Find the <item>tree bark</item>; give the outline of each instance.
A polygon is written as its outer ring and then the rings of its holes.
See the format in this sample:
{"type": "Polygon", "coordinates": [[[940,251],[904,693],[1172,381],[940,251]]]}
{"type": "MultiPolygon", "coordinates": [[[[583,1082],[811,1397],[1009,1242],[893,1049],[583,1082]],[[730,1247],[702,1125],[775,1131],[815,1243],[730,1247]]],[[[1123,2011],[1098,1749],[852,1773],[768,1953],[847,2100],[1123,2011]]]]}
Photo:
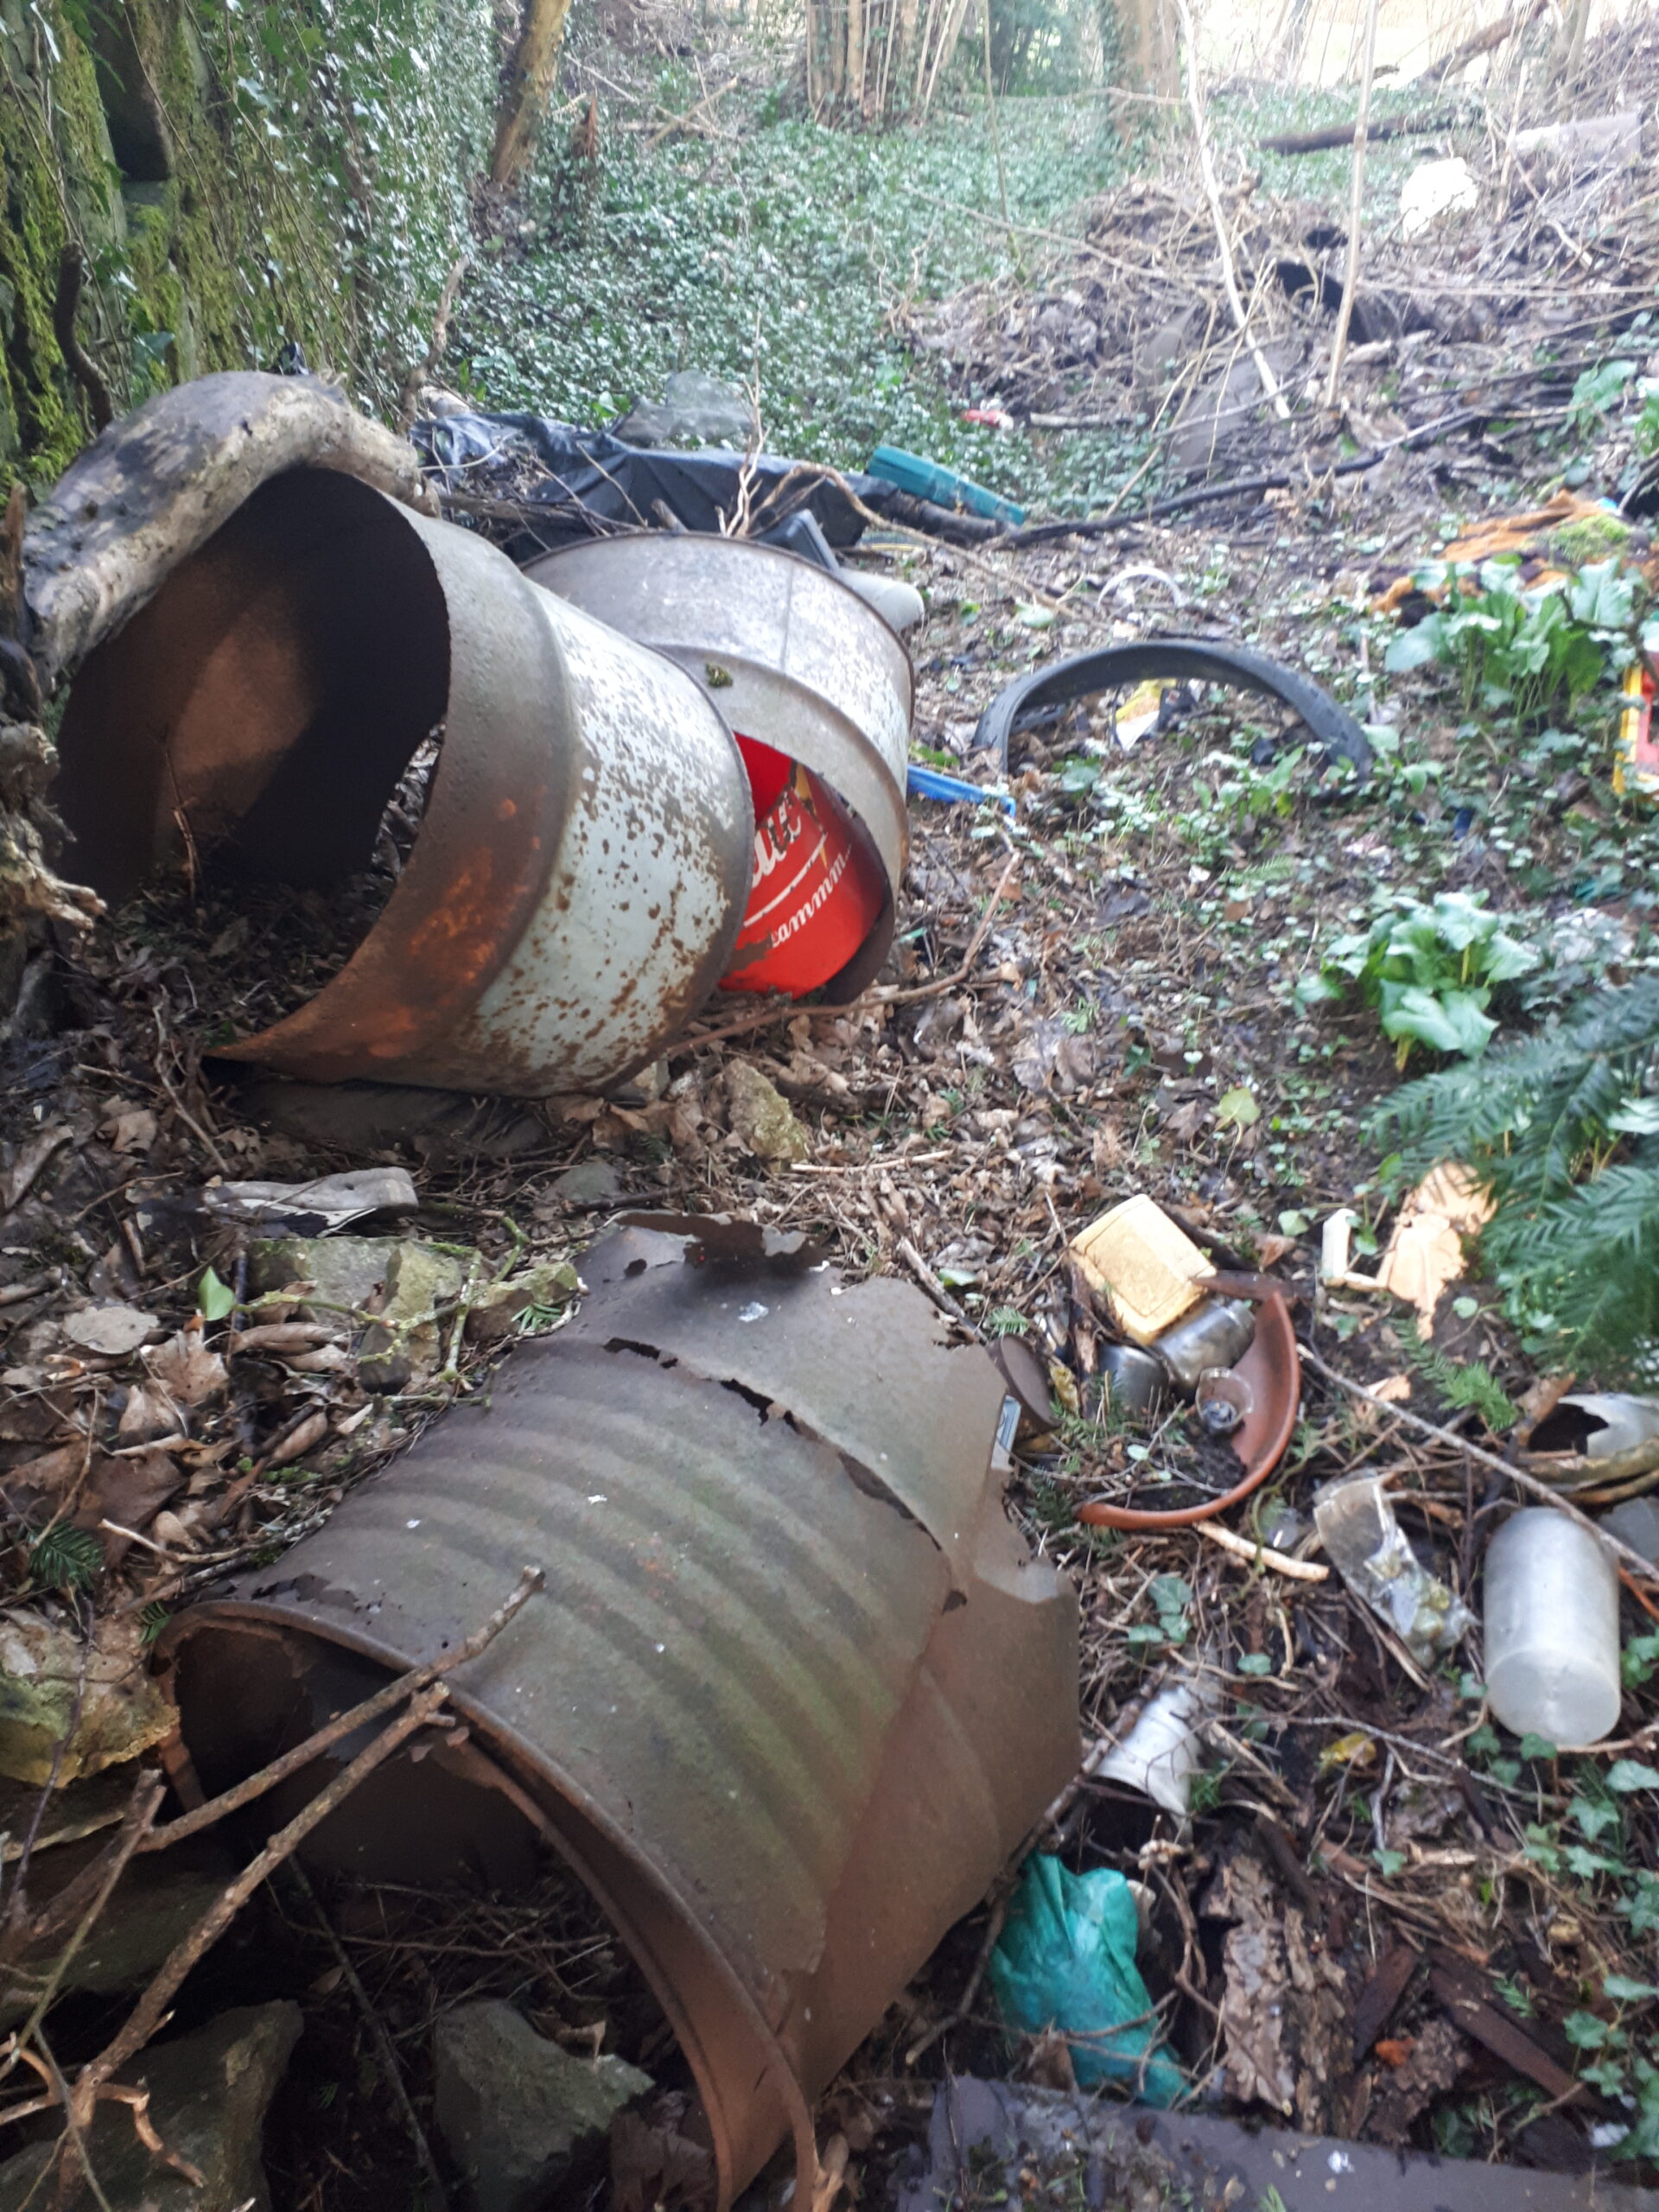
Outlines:
{"type": "Polygon", "coordinates": [[[508,189],[516,182],[528,160],[556,75],[557,60],[569,8],[569,0],[530,0],[509,71],[507,86],[499,108],[491,172],[493,184],[508,189]]]}

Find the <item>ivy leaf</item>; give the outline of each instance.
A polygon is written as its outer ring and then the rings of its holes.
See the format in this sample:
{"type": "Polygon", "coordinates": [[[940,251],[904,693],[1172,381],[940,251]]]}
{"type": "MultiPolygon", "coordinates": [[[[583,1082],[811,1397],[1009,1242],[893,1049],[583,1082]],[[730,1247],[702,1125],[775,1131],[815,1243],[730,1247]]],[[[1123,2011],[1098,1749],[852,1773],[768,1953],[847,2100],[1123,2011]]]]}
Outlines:
{"type": "Polygon", "coordinates": [[[1605,1777],[1606,1788],[1620,1794],[1628,1794],[1644,1789],[1659,1789],[1659,1768],[1630,1759],[1618,1759],[1610,1767],[1605,1777]]]}
{"type": "Polygon", "coordinates": [[[1590,2050],[1601,2049],[1605,2044],[1611,2032],[1609,2024],[1590,2012],[1580,2010],[1568,2013],[1560,2024],[1568,2040],[1578,2049],[1590,2050]]]}
{"type": "Polygon", "coordinates": [[[1610,1827],[1617,1828],[1621,1819],[1617,1807],[1606,1802],[1596,1802],[1575,1795],[1569,1803],[1568,1813],[1587,1841],[1592,1842],[1610,1827]]]}
{"type": "Polygon", "coordinates": [[[1620,1872],[1624,1871],[1620,1862],[1604,1854],[1590,1851],[1581,1845],[1567,1845],[1561,1855],[1567,1870],[1580,1878],[1587,1880],[1602,1872],[1620,1872]]]}
{"type": "Polygon", "coordinates": [[[198,1285],[197,1306],[205,1322],[211,1324],[224,1320],[234,1309],[237,1301],[233,1292],[210,1266],[205,1269],[198,1285]]]}
{"type": "Polygon", "coordinates": [[[1604,1978],[1604,1993],[1608,1999],[1621,2002],[1637,2002],[1659,1998],[1659,1985],[1637,1980],[1618,1974],[1610,1974],[1604,1978]]]}

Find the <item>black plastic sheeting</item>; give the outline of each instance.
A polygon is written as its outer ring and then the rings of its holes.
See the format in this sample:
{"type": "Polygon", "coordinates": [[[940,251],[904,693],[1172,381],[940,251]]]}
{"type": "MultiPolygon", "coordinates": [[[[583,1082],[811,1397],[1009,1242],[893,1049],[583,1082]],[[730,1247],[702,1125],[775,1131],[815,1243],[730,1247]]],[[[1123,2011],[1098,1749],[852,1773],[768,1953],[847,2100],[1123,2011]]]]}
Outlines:
{"type": "Polygon", "coordinates": [[[884,512],[897,487],[870,476],[842,474],[770,454],[749,457],[727,448],[683,451],[631,446],[607,429],[582,429],[527,412],[452,415],[416,423],[410,436],[450,491],[501,492],[501,477],[528,460],[550,474],[507,495],[525,506],[546,510],[507,550],[516,558],[620,526],[660,528],[669,520],[693,532],[713,535],[738,508],[747,486],[752,524],[747,534],[822,561],[812,524],[829,550],[855,544],[867,524],[848,493],[875,512],[884,512]]]}

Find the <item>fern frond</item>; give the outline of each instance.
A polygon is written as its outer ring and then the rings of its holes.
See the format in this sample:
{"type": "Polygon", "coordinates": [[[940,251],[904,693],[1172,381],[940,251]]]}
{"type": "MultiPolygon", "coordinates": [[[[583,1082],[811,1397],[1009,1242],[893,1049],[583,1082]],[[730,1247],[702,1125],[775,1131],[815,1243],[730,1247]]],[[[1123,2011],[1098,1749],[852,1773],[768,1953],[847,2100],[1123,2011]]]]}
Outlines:
{"type": "Polygon", "coordinates": [[[1533,1037],[1491,1052],[1475,1067],[1451,1068],[1408,1085],[1383,1103],[1373,1122],[1375,1134],[1399,1148],[1401,1178],[1414,1180],[1446,1159],[1463,1162],[1492,1198],[1496,1212],[1481,1237],[1483,1256],[1532,1325],[1554,1339],[1562,1358],[1605,1370],[1626,1370],[1659,1353],[1659,1137],[1626,1135],[1613,1124],[1634,1100],[1647,1105],[1659,1090],[1659,976],[1593,993],[1577,1010],[1533,1037]]]}

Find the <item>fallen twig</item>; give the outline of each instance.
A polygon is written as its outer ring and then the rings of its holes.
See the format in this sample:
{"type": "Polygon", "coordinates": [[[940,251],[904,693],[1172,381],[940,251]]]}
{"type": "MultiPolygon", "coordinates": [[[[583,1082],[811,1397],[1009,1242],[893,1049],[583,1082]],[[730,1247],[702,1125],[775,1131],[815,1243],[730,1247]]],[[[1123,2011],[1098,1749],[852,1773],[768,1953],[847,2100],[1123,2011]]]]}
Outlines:
{"type": "MultiPolygon", "coordinates": [[[[1002,542],[1012,550],[1069,536],[1087,537],[1141,525],[1196,505],[1230,497],[1290,488],[1299,479],[1287,468],[1197,486],[1161,498],[1130,512],[1028,525],[1009,532],[1002,542]]],[[[1462,407],[1379,444],[1366,452],[1338,461],[1321,473],[1340,478],[1370,470],[1395,450],[1408,449],[1460,429],[1495,419],[1511,420],[1513,412],[1495,405],[1462,407]]]]}
{"type": "Polygon", "coordinates": [[[1368,142],[1380,0],[1370,0],[1367,16],[1359,107],[1353,131],[1350,209],[1345,270],[1326,393],[1326,408],[1335,408],[1358,280],[1366,149],[1368,142]]]}
{"type": "Polygon", "coordinates": [[[1196,1534],[1240,1559],[1268,1568],[1290,1579],[1308,1582],[1321,1582],[1329,1579],[1330,1567],[1311,1561],[1305,1561],[1258,1542],[1255,1542],[1216,1522],[1202,1522],[1193,1524],[1196,1534]]]}
{"type": "Polygon", "coordinates": [[[686,128],[698,129],[702,127],[693,121],[702,111],[712,108],[713,105],[740,84],[741,79],[734,75],[714,91],[706,92],[686,110],[675,115],[646,138],[645,143],[648,149],[652,149],[676,131],[686,128]]]}
{"type": "Polygon", "coordinates": [[[1435,87],[1475,59],[1497,48],[1513,34],[1528,29],[1546,12],[1549,0],[1531,0],[1531,4],[1514,10],[1479,30],[1423,73],[1416,80],[1419,88],[1435,87]]]}
{"type": "Polygon", "coordinates": [[[1291,410],[1263,350],[1250,331],[1249,315],[1240,294],[1230,238],[1221,199],[1204,111],[1198,49],[1189,0],[1177,0],[1185,48],[1188,101],[1195,130],[1201,178],[1216,232],[1224,286],[1236,326],[1251,354],[1264,392],[1281,421],[1289,419],[1291,410]]]}
{"type": "MultiPolygon", "coordinates": [[[[149,1832],[166,1788],[165,1777],[153,1770],[140,1777],[122,1817],[121,1832],[95,1865],[84,1871],[90,1878],[85,1890],[79,1880],[70,1885],[78,1897],[86,1896],[86,1904],[70,1938],[53,1961],[45,1984],[13,2042],[12,2056],[0,2069],[1,2078],[17,2057],[28,2057],[27,2045],[40,2027],[72,1962],[99,1917],[123,1872],[149,1832]]],[[[54,1904],[60,1906],[70,1893],[66,1890],[54,1904]]]]}
{"type": "MultiPolygon", "coordinates": [[[[1331,125],[1306,132],[1292,132],[1257,138],[1256,144],[1260,149],[1290,156],[1336,149],[1357,143],[1363,118],[1351,124],[1331,125]]],[[[1388,117],[1365,124],[1368,142],[1378,143],[1401,136],[1427,135],[1448,128],[1455,118],[1443,112],[1436,116],[1388,117]]]]}
{"type": "Polygon", "coordinates": [[[225,1932],[248,1898],[359,1783],[407,1739],[435,1719],[448,1694],[445,1684],[438,1682],[418,1693],[398,1716],[270,1840],[173,1949],[146,1988],[121,2029],[98,2056],[83,2067],[71,2089],[67,2111],[72,2127],[86,2133],[99,2092],[113,2075],[142,2050],[163,2024],[174,1999],[188,1974],[225,1932]]]}
{"type": "Polygon", "coordinates": [[[930,1300],[951,1320],[976,1336],[980,1333],[969,1320],[958,1302],[954,1300],[911,1239],[902,1236],[896,1240],[894,1249],[908,1268],[930,1300]]]}

